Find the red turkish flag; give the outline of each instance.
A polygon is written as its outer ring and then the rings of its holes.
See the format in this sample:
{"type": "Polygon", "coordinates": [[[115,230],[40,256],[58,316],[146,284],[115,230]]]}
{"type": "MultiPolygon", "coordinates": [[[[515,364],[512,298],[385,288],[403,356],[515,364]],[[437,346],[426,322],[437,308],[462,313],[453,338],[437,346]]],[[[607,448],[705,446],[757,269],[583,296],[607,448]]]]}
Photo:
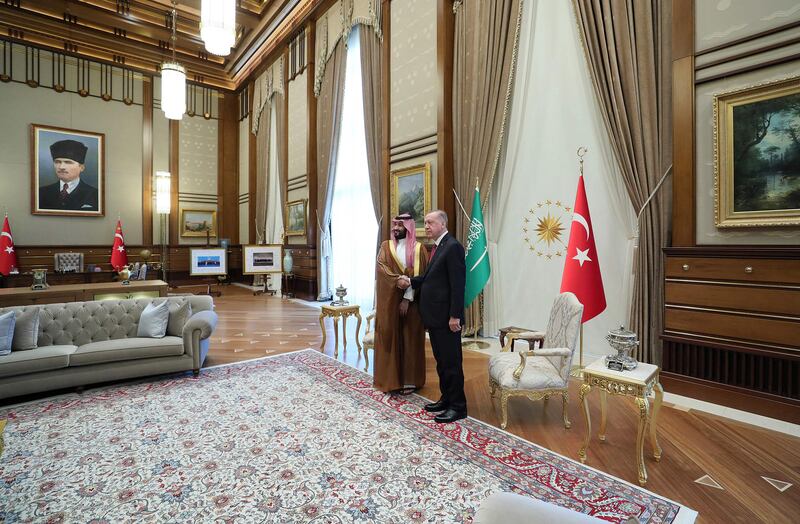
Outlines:
{"type": "Polygon", "coordinates": [[[605,310],[606,302],[587,198],[585,191],[583,176],[579,177],[575,204],[560,292],[572,292],[584,306],[582,322],[590,320],[605,310]]]}
{"type": "Polygon", "coordinates": [[[2,232],[0,232],[0,274],[7,276],[11,273],[12,269],[17,268],[17,260],[15,251],[8,217],[6,215],[3,225],[2,232]]]}
{"type": "Polygon", "coordinates": [[[118,271],[122,269],[122,267],[128,264],[126,248],[125,247],[121,224],[121,221],[118,220],[114,236],[114,242],[112,250],[110,262],[114,270],[118,271]]]}

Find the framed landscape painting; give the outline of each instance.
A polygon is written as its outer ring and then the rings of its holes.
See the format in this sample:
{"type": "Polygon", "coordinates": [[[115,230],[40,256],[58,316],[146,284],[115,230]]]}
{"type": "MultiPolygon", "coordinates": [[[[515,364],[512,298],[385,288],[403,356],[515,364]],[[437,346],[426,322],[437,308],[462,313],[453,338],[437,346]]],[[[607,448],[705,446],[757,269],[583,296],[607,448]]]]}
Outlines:
{"type": "Polygon", "coordinates": [[[37,215],[90,216],[104,216],[105,164],[105,134],[61,128],[35,124],[31,124],[31,213],[37,215]]]}
{"type": "Polygon", "coordinates": [[[282,245],[278,244],[267,244],[265,245],[247,245],[243,246],[243,264],[244,262],[243,274],[255,274],[278,273],[282,272],[282,245]]]}
{"type": "Polygon", "coordinates": [[[285,232],[286,236],[301,236],[306,235],[307,218],[308,214],[307,205],[307,199],[286,202],[285,232]]]}
{"type": "Polygon", "coordinates": [[[203,210],[181,209],[181,237],[204,237],[208,236],[213,237],[217,237],[216,215],[216,211],[212,210],[203,210]]]}
{"type": "Polygon", "coordinates": [[[190,251],[190,276],[214,276],[227,274],[227,263],[226,250],[223,248],[192,248],[190,251]]]}
{"type": "Polygon", "coordinates": [[[408,212],[415,220],[418,235],[424,235],[424,217],[431,209],[431,175],[430,162],[397,170],[391,172],[390,189],[390,213],[392,217],[408,212]]]}
{"type": "Polygon", "coordinates": [[[716,95],[714,99],[715,207],[715,223],[717,227],[760,227],[800,225],[800,76],[764,83],[716,95]]]}

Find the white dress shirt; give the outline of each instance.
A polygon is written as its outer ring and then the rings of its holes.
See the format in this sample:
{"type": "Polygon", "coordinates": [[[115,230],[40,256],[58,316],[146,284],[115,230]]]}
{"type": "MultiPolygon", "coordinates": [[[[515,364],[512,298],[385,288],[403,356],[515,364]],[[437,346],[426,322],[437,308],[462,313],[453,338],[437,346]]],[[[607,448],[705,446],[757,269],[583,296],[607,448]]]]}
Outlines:
{"type": "MultiPolygon", "coordinates": [[[[398,240],[397,244],[396,249],[397,256],[400,262],[402,269],[405,269],[406,257],[406,238],[398,240]]],[[[405,290],[403,298],[413,302],[413,297],[414,293],[412,287],[410,287],[405,290]]]]}
{"type": "Polygon", "coordinates": [[[67,192],[71,194],[75,189],[80,182],[80,178],[77,178],[69,182],[60,181],[60,184],[59,191],[63,191],[66,184],[67,188],[67,192]]]}

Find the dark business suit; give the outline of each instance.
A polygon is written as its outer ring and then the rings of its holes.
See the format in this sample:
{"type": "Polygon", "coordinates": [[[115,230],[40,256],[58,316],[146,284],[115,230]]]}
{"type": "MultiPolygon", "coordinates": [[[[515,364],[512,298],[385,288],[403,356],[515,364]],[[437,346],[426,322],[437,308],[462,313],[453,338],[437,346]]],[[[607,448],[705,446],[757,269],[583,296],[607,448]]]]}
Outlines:
{"type": "Polygon", "coordinates": [[[418,307],[424,325],[429,333],[434,356],[436,360],[442,398],[449,408],[461,413],[466,413],[466,400],[464,392],[464,378],[462,365],[461,332],[451,332],[449,325],[449,318],[458,318],[464,324],[464,303],[466,268],[464,247],[447,232],[440,242],[424,274],[411,279],[413,288],[419,290],[418,307]]]}
{"type": "Polygon", "coordinates": [[[51,210],[98,211],[98,190],[92,186],[82,181],[81,180],[74,190],[62,201],[60,197],[60,182],[41,187],[39,190],[39,210],[51,210]]]}

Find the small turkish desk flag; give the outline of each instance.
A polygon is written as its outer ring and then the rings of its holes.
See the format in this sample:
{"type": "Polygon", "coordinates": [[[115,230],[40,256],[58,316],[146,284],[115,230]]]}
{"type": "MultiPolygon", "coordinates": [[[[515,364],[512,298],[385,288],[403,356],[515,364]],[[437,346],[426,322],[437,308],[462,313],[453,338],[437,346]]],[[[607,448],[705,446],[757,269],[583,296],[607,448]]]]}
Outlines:
{"type": "Polygon", "coordinates": [[[112,250],[110,262],[115,271],[119,271],[124,266],[128,264],[126,248],[125,247],[121,224],[121,221],[118,220],[114,236],[114,242],[112,250]]]}
{"type": "Polygon", "coordinates": [[[2,231],[0,234],[0,274],[7,276],[10,274],[13,269],[17,268],[17,260],[8,217],[6,216],[4,220],[2,231]]]}
{"type": "Polygon", "coordinates": [[[584,307],[582,322],[586,322],[603,312],[606,307],[606,302],[593,231],[585,189],[583,175],[579,179],[575,204],[560,292],[573,292],[584,307]]]}

